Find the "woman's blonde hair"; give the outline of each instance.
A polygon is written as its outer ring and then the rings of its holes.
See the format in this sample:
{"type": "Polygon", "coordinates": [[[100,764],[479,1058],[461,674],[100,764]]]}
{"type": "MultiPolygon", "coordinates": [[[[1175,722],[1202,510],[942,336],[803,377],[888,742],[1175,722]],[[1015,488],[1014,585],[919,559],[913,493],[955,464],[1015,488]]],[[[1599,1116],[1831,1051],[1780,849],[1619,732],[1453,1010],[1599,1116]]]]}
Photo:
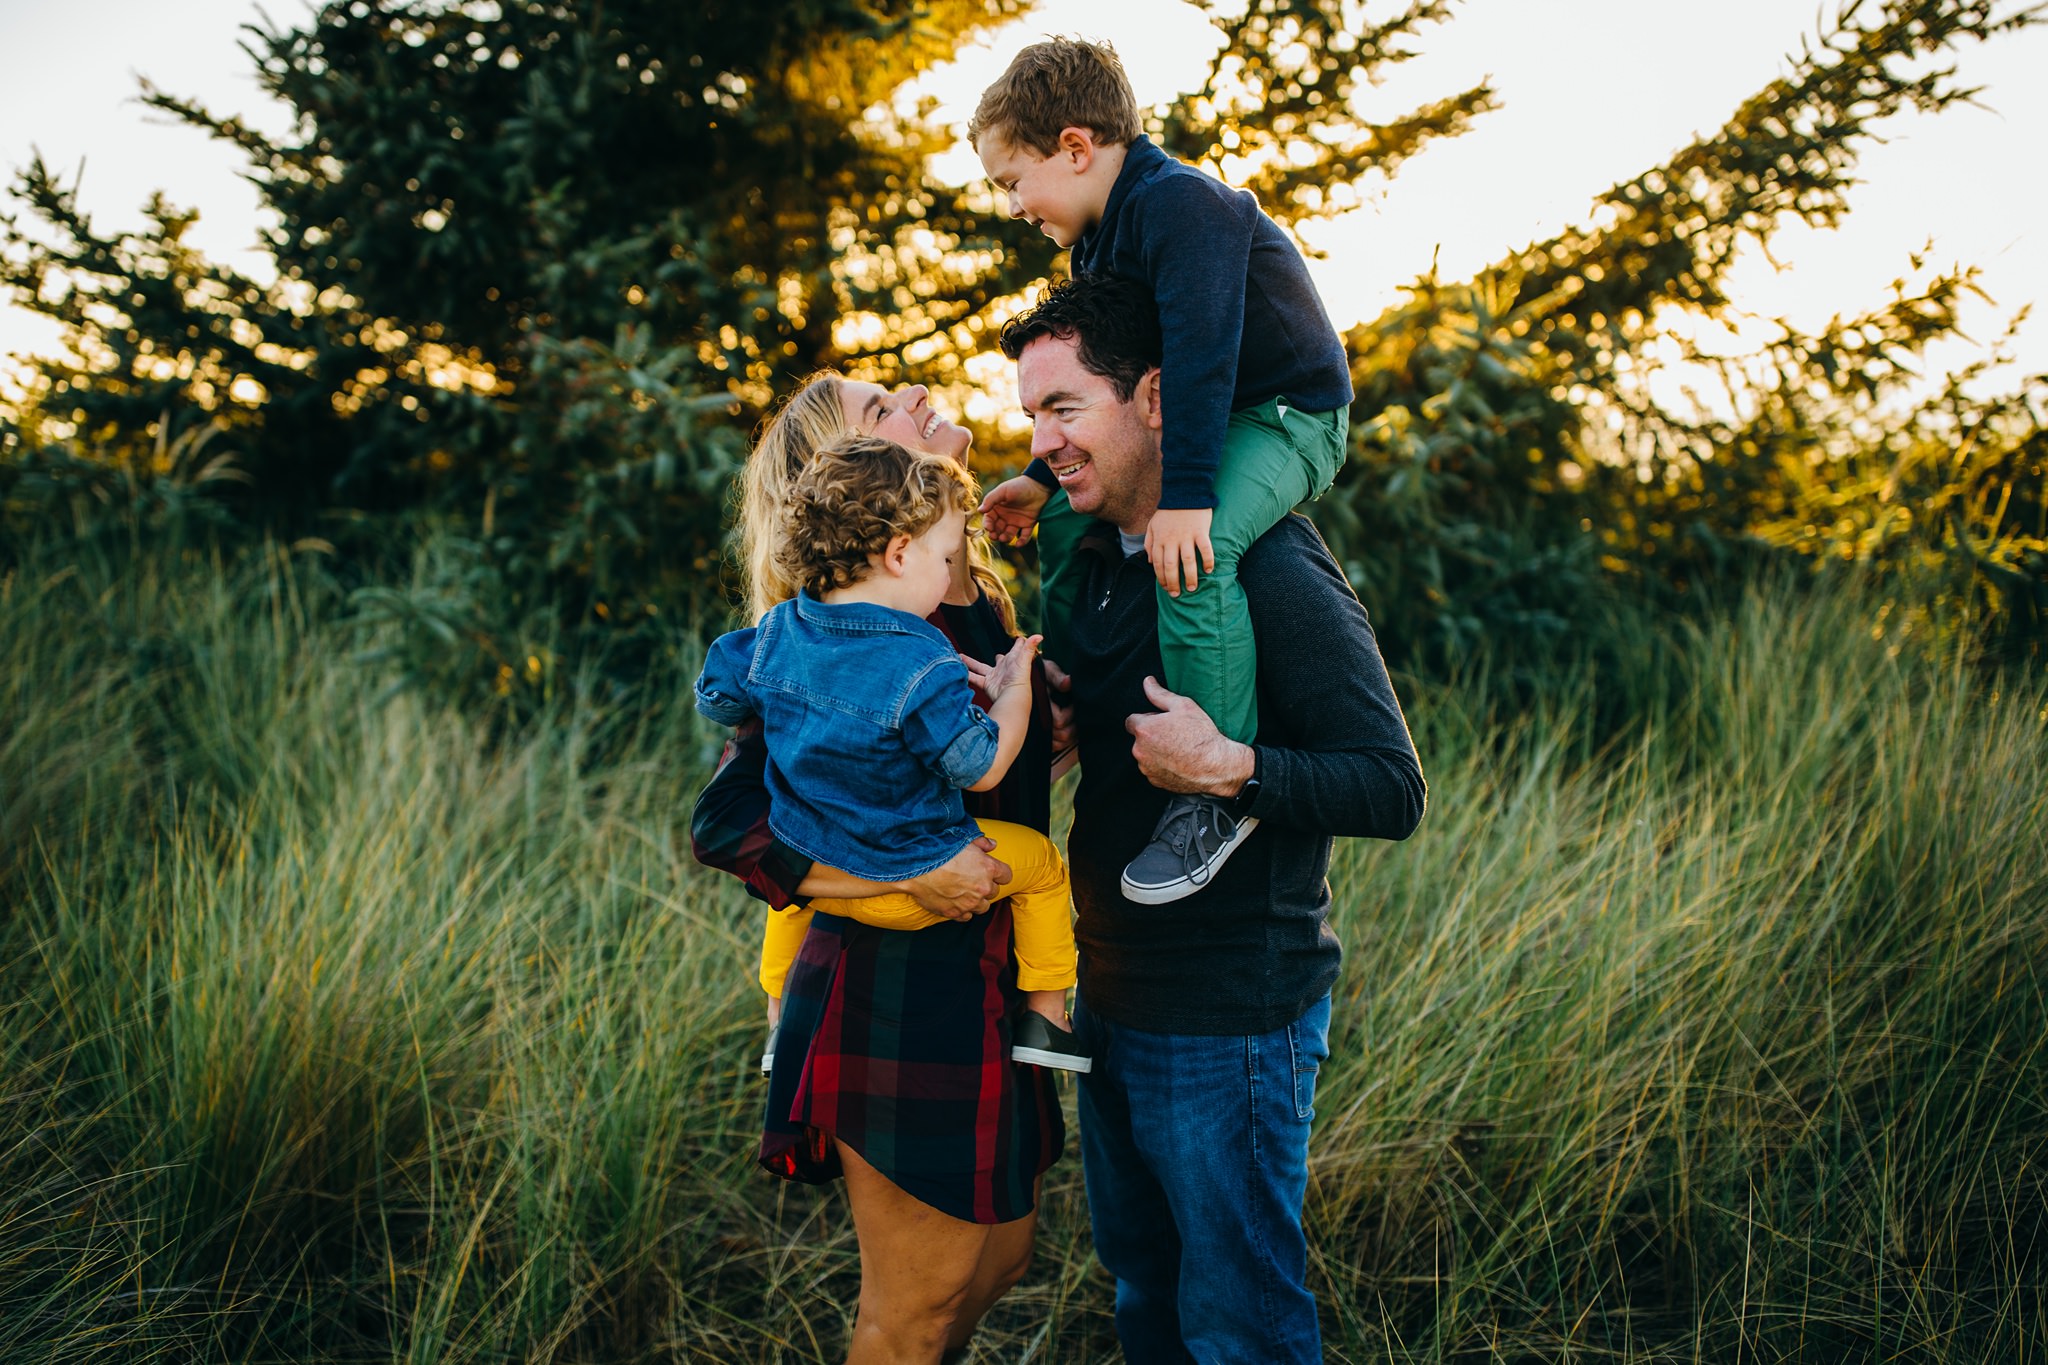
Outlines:
{"type": "Polygon", "coordinates": [[[776,553],[777,568],[814,597],[864,581],[873,571],[873,563],[897,537],[920,537],[951,513],[967,513],[979,500],[972,477],[949,457],[913,453],[892,441],[850,433],[818,451],[791,484],[783,516],[782,537],[776,553]]]}
{"type": "MultiPolygon", "coordinates": [[[[765,422],[741,477],[736,522],[739,567],[744,580],[748,619],[757,623],[771,607],[796,595],[799,585],[777,561],[784,535],[783,516],[794,481],[819,451],[854,431],[845,418],[842,400],[844,377],[828,370],[809,377],[765,422]]],[[[1016,631],[1014,606],[986,539],[975,537],[969,541],[969,569],[974,582],[996,610],[1007,631],[1016,631]]]]}

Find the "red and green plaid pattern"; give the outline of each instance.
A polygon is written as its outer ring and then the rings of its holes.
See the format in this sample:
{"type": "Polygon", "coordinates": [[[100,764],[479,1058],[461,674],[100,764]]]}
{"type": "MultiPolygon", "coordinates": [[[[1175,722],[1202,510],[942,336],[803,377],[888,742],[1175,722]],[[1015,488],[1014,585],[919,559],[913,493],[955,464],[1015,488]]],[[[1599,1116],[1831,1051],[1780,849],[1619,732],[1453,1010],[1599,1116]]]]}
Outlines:
{"type": "Polygon", "coordinates": [[[1009,1222],[1033,1211],[1035,1178],[1061,1154],[1065,1132],[1056,1093],[1045,1071],[1009,1061],[1010,1021],[1021,1001],[1014,983],[1008,902],[967,923],[948,923],[915,932],[890,932],[819,913],[788,977],[759,1161],[783,1178],[822,1184],[841,1173],[828,1134],[847,1143],[903,1190],[952,1217],[984,1224],[1009,1222]]]}

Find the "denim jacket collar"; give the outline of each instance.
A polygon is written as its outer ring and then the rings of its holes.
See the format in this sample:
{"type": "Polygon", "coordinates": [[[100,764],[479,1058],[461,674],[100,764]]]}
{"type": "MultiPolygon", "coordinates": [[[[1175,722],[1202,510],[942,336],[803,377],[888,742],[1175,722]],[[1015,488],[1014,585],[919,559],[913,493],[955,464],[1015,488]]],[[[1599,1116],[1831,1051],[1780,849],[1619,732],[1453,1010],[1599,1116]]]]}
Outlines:
{"type": "Polygon", "coordinates": [[[942,633],[922,619],[897,609],[866,602],[825,603],[803,589],[793,601],[795,613],[807,626],[825,632],[844,635],[864,635],[890,633],[917,635],[947,643],[942,633]]]}

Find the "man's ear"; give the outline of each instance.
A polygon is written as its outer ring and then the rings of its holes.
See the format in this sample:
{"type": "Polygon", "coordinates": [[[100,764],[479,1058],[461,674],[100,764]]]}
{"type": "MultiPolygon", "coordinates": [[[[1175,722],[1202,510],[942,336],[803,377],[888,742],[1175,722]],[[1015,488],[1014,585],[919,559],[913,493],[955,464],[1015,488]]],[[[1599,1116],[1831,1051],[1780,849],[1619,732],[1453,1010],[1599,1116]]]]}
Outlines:
{"type": "Polygon", "coordinates": [[[1062,129],[1058,137],[1058,155],[1068,160],[1076,173],[1085,173],[1091,165],[1098,148],[1093,130],[1077,126],[1069,126],[1062,129]]]}
{"type": "Polygon", "coordinates": [[[1134,387],[1132,401],[1137,406],[1146,425],[1156,430],[1163,429],[1163,414],[1160,385],[1161,369],[1154,367],[1141,376],[1134,387]]]}

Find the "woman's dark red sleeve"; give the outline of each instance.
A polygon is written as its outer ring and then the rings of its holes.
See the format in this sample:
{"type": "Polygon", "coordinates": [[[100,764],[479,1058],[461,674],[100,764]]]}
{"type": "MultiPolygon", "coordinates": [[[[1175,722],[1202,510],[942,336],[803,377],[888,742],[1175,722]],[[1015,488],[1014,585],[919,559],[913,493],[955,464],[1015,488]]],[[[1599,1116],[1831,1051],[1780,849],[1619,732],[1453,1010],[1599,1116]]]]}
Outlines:
{"type": "Polygon", "coordinates": [[[692,851],[699,863],[741,878],[749,895],[777,909],[806,903],[797,888],[812,869],[812,861],[776,839],[769,829],[770,796],[765,781],[767,748],[759,719],[743,723],[728,742],[713,777],[695,803],[691,825],[692,851]]]}

